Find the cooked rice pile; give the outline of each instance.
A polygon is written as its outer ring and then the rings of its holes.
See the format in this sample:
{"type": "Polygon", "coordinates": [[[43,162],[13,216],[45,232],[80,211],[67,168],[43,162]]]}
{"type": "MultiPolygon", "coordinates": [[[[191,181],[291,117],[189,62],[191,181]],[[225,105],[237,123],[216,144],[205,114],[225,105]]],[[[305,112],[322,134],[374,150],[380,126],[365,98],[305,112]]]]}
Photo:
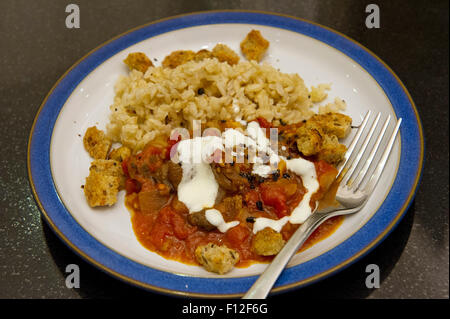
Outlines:
{"type": "MultiPolygon", "coordinates": [[[[232,66],[214,58],[200,61],[190,61],[175,68],[149,67],[145,73],[134,70],[119,79],[115,87],[116,95],[111,110],[110,122],[107,126],[107,133],[113,142],[119,142],[137,152],[160,134],[169,134],[173,128],[180,127],[189,128],[193,120],[200,120],[204,123],[210,120],[230,120],[241,119],[249,121],[262,117],[270,121],[279,119],[288,124],[299,122],[313,115],[311,95],[302,78],[297,74],[288,74],[280,72],[268,64],[259,64],[245,61],[232,66]]],[[[346,106],[342,100],[337,99],[334,103],[328,104],[319,111],[337,111],[346,106]]],[[[327,94],[316,90],[325,91],[327,86],[314,88],[316,94],[327,94]]]]}

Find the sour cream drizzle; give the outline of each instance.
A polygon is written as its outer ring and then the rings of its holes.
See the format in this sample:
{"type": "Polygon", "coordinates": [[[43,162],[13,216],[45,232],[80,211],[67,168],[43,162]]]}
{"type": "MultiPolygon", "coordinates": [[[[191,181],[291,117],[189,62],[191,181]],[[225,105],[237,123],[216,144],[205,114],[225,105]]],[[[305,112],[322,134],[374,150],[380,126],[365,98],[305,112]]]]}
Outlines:
{"type": "Polygon", "coordinates": [[[205,216],[209,223],[217,227],[220,232],[224,233],[229,229],[238,225],[240,221],[234,221],[226,223],[223,218],[221,212],[215,209],[210,209],[205,211],[205,216]]]}
{"type": "Polygon", "coordinates": [[[223,150],[222,139],[216,136],[208,136],[206,137],[200,137],[180,141],[177,146],[177,154],[182,166],[183,173],[181,181],[178,187],[178,197],[180,201],[184,203],[191,213],[197,212],[205,208],[213,207],[215,202],[219,187],[211,168],[209,164],[206,160],[207,157],[212,155],[217,148],[223,150]]]}
{"type": "Polygon", "coordinates": [[[311,214],[312,210],[310,206],[310,201],[311,197],[319,188],[319,183],[317,177],[314,163],[306,160],[302,158],[294,158],[296,159],[286,160],[287,168],[302,178],[303,186],[307,189],[307,193],[303,196],[302,200],[296,208],[291,213],[289,221],[293,224],[300,224],[304,222],[311,214]]]}
{"type": "Polygon", "coordinates": [[[262,217],[256,218],[254,223],[253,226],[253,233],[256,233],[255,234],[260,231],[267,227],[269,227],[276,231],[276,232],[280,232],[282,228],[289,220],[289,216],[286,216],[278,220],[275,220],[267,218],[262,217]]]}
{"type": "MultiPolygon", "coordinates": [[[[268,226],[279,233],[286,223],[301,224],[311,215],[312,211],[310,204],[311,197],[319,188],[315,167],[313,162],[300,158],[288,160],[274,152],[270,146],[270,142],[266,135],[257,122],[253,121],[247,124],[247,135],[235,129],[229,129],[224,132],[221,137],[213,136],[200,137],[179,141],[177,148],[177,155],[182,164],[183,173],[181,182],[178,187],[178,199],[188,207],[190,213],[197,212],[214,206],[219,187],[207,159],[218,149],[223,151],[224,147],[231,149],[237,146],[244,146],[251,150],[255,150],[269,156],[269,164],[264,164],[260,157],[254,157],[253,173],[267,178],[282,159],[286,163],[287,169],[302,177],[303,185],[307,190],[298,206],[292,211],[291,215],[278,220],[274,220],[261,217],[255,219],[253,230],[254,234],[268,226]]],[[[225,232],[230,228],[239,225],[238,221],[226,223],[220,212],[214,209],[209,209],[204,213],[209,222],[217,227],[221,232],[225,232]]],[[[238,155],[235,151],[231,155],[238,155]]]]}

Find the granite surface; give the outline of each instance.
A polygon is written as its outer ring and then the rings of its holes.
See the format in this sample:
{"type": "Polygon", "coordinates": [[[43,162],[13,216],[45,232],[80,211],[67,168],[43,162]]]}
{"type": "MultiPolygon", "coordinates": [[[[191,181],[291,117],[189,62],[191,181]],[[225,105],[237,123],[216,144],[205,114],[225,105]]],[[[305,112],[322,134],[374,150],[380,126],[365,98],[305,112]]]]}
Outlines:
{"type": "Polygon", "coordinates": [[[409,90],[416,104],[422,120],[426,141],[425,164],[421,181],[415,198],[405,216],[390,236],[368,255],[336,275],[307,287],[271,297],[338,298],[449,298],[449,241],[448,124],[448,1],[382,1],[332,0],[222,1],[185,1],[181,0],[163,1],[92,1],[82,0],[60,1],[9,1],[0,1],[0,148],[3,155],[0,159],[0,286],[0,298],[121,298],[138,297],[167,298],[128,285],[103,273],[78,257],[57,238],[42,218],[32,195],[28,181],[26,160],[28,135],[36,112],[45,96],[60,76],[76,61],[92,49],[111,38],[132,28],[157,19],[195,11],[223,9],[246,9],[272,11],[297,16],[328,26],[349,36],[373,51],[395,71],[409,90]],[[78,4],[81,11],[81,29],[67,29],[65,25],[65,6],[70,3],[78,4]],[[377,3],[381,11],[381,28],[368,30],[364,24],[366,16],[365,8],[368,3],[377,3]],[[65,283],[65,266],[72,263],[80,265],[81,274],[81,289],[67,289],[65,283]],[[372,263],[379,265],[382,279],[380,289],[368,289],[365,285],[365,266],[372,263]]]}

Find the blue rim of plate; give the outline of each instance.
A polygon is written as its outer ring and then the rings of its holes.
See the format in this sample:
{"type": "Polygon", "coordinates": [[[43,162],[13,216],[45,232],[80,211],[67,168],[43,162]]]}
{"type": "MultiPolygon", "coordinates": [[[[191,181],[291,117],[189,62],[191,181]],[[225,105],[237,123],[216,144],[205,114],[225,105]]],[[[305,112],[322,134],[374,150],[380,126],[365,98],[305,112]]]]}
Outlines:
{"type": "Polygon", "coordinates": [[[107,59],[134,44],[160,34],[189,27],[214,24],[240,23],[275,27],[299,33],[318,40],[340,51],[352,59],[363,68],[376,80],[391,102],[397,117],[404,118],[400,130],[401,144],[409,147],[401,147],[400,162],[395,180],[388,195],[372,218],[352,236],[334,248],[315,258],[299,265],[286,269],[275,284],[273,292],[281,291],[306,285],[324,278],[345,268],[369,252],[391,232],[402,218],[411,203],[420,179],[423,163],[424,141],[421,123],[417,110],[409,93],[398,77],[385,63],[369,50],[348,37],[336,31],[309,21],[284,15],[255,11],[207,11],[172,17],[138,27],[116,37],[94,49],[72,66],[57,82],[45,98],[38,111],[30,133],[28,145],[28,171],[30,183],[34,196],[46,221],[58,236],[79,255],[105,272],[134,285],[168,294],[202,297],[236,297],[246,293],[258,276],[251,276],[235,278],[207,278],[184,276],[151,268],[126,258],[103,245],[81,227],[70,214],[60,199],[53,181],[50,165],[50,145],[53,128],[59,113],[68,98],[76,87],[86,76],[107,59]]]}

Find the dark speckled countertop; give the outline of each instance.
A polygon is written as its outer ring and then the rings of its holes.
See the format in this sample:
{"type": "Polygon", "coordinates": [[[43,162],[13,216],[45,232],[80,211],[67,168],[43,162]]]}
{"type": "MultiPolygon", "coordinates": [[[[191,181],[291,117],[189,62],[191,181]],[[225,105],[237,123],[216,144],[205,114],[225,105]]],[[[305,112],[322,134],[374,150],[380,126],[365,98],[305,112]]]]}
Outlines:
{"type": "MultiPolygon", "coordinates": [[[[248,9],[270,11],[297,16],[328,26],[349,36],[373,51],[395,71],[409,90],[418,108],[423,124],[426,142],[425,165],[416,197],[406,215],[389,237],[367,256],[336,275],[312,285],[286,294],[293,297],[318,298],[449,298],[449,199],[448,166],[449,162],[448,83],[448,1],[415,1],[307,0],[247,1],[189,0],[89,1],[85,0],[49,1],[2,0],[0,4],[0,148],[2,152],[0,176],[0,298],[109,298],[138,297],[167,298],[125,284],[105,274],[79,258],[57,238],[42,218],[30,190],[27,173],[27,140],[35,114],[47,93],[62,74],[83,55],[107,40],[132,28],[157,19],[195,11],[225,9],[248,9]],[[78,4],[81,11],[81,29],[65,29],[65,7],[70,3],[78,4]],[[365,6],[377,2],[381,11],[381,29],[367,29],[364,24],[366,16],[365,6]],[[379,265],[381,272],[381,285],[379,289],[366,289],[365,284],[365,266],[372,263],[379,265]],[[65,285],[65,266],[72,263],[80,265],[81,288],[68,290],[65,285]]],[[[272,298],[284,298],[285,293],[272,298]]]]}

